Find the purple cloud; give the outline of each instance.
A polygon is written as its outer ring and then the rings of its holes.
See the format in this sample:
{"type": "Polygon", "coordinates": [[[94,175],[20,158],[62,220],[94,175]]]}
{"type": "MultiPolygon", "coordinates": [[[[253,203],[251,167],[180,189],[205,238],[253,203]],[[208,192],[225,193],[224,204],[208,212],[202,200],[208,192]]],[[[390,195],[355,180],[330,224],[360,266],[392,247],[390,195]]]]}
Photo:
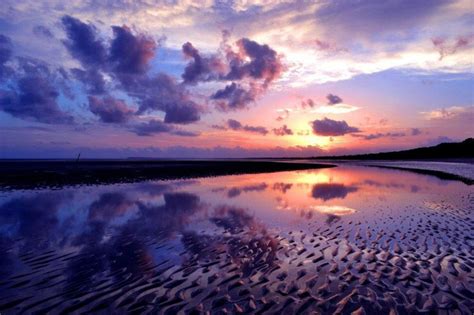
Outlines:
{"type": "Polygon", "coordinates": [[[164,123],[189,124],[200,120],[200,108],[191,98],[183,86],[178,84],[173,77],[160,73],[153,77],[142,75],[132,76],[128,82],[123,82],[122,86],[131,96],[136,98],[139,108],[137,114],[141,114],[158,110],[165,112],[164,123]]]}
{"type": "Polygon", "coordinates": [[[293,135],[293,131],[289,128],[288,129],[287,125],[283,125],[282,127],[273,129],[273,133],[278,136],[280,136],[293,135]]]}
{"type": "Polygon", "coordinates": [[[311,122],[313,133],[317,135],[326,136],[341,136],[350,133],[359,132],[360,130],[358,128],[349,126],[346,121],[339,121],[333,120],[326,118],[322,120],[315,120],[311,122]]]}
{"type": "Polygon", "coordinates": [[[335,105],[343,102],[342,98],[339,97],[339,96],[332,94],[328,94],[326,97],[328,101],[327,104],[330,105],[335,105]]]}
{"type": "Polygon", "coordinates": [[[87,92],[94,95],[103,94],[106,92],[106,84],[103,75],[95,69],[90,69],[84,70],[76,68],[71,70],[72,75],[78,80],[82,82],[86,88],[87,92]]]}
{"type": "Polygon", "coordinates": [[[151,38],[141,34],[136,35],[132,34],[130,29],[126,26],[121,27],[113,26],[114,39],[112,41],[110,48],[110,62],[115,72],[140,74],[147,71],[150,60],[154,57],[157,46],[156,42],[151,38]]]}
{"type": "Polygon", "coordinates": [[[217,101],[217,105],[220,110],[225,111],[241,109],[246,108],[248,104],[254,102],[257,95],[257,90],[251,87],[248,91],[240,85],[233,82],[229,85],[228,85],[223,89],[219,90],[211,96],[211,100],[212,99],[217,101]]]}
{"type": "Polygon", "coordinates": [[[228,128],[234,130],[241,130],[260,134],[265,135],[269,132],[268,131],[265,127],[260,126],[256,126],[242,125],[239,121],[232,119],[228,119],[227,124],[228,128]]]}
{"type": "Polygon", "coordinates": [[[151,120],[151,121],[136,126],[131,130],[135,133],[140,136],[150,136],[154,134],[161,133],[166,133],[171,131],[172,129],[172,125],[166,124],[163,122],[159,120],[151,120]]]}
{"type": "Polygon", "coordinates": [[[9,61],[12,55],[12,43],[10,38],[4,35],[0,34],[0,78],[1,78],[8,75],[12,73],[12,69],[8,68],[10,67],[5,66],[5,63],[9,61]]]}
{"type": "Polygon", "coordinates": [[[304,109],[308,108],[306,107],[312,108],[316,105],[314,101],[312,99],[308,98],[307,100],[303,100],[301,103],[301,107],[304,109]]]}
{"type": "Polygon", "coordinates": [[[33,33],[37,36],[42,36],[46,38],[54,38],[54,36],[50,29],[46,27],[41,25],[36,25],[38,26],[33,27],[33,33]]]}
{"type": "Polygon", "coordinates": [[[201,56],[196,48],[189,42],[186,42],[182,47],[183,54],[188,58],[192,58],[192,60],[186,67],[182,76],[184,82],[192,84],[196,83],[200,81],[204,81],[217,80],[223,73],[226,67],[223,63],[217,56],[205,57],[201,56]]]}
{"type": "Polygon", "coordinates": [[[89,108],[92,113],[98,116],[102,122],[109,123],[124,123],[128,121],[135,111],[129,108],[123,100],[115,99],[111,97],[105,97],[101,99],[93,96],[89,96],[89,108]]]}
{"type": "Polygon", "coordinates": [[[442,38],[436,38],[432,39],[432,43],[439,53],[440,57],[439,58],[440,62],[444,58],[457,52],[462,49],[467,48],[470,44],[474,42],[474,35],[470,34],[472,35],[466,36],[461,36],[451,43],[449,43],[446,39],[442,38]]]}
{"type": "Polygon", "coordinates": [[[356,137],[362,138],[366,140],[372,140],[382,138],[388,138],[405,137],[406,135],[405,133],[401,132],[390,132],[386,133],[378,133],[363,135],[361,135],[355,134],[351,136],[356,137]]]}
{"type": "Polygon", "coordinates": [[[39,60],[25,57],[19,57],[15,58],[16,64],[15,70],[3,64],[11,59],[11,41],[7,36],[0,35],[0,77],[4,76],[6,80],[12,80],[12,84],[6,84],[0,87],[0,110],[20,119],[35,120],[39,122],[50,124],[60,124],[73,123],[73,117],[62,110],[57,102],[62,89],[67,97],[67,89],[60,71],[50,69],[49,65],[39,60]]]}
{"type": "Polygon", "coordinates": [[[24,119],[31,119],[48,124],[63,123],[73,123],[73,117],[62,111],[58,105],[57,100],[59,93],[52,84],[50,77],[32,74],[19,79],[17,83],[18,87],[16,91],[10,91],[0,90],[0,109],[16,117],[24,119]]]}
{"type": "Polygon", "coordinates": [[[65,29],[67,37],[63,42],[71,55],[81,62],[84,67],[100,67],[104,65],[107,55],[106,49],[102,40],[98,37],[98,33],[94,25],[86,24],[79,20],[67,15],[62,18],[62,23],[65,29]]]}
{"type": "Polygon", "coordinates": [[[247,38],[243,38],[236,42],[239,48],[239,52],[237,53],[230,51],[227,52],[227,57],[229,61],[230,69],[229,73],[226,75],[226,79],[231,80],[240,80],[246,77],[249,77],[255,79],[263,79],[266,85],[277,78],[278,78],[283,70],[283,66],[280,59],[275,51],[265,44],[262,45],[247,38]],[[250,61],[245,61],[247,57],[250,61]]]}
{"type": "Polygon", "coordinates": [[[131,127],[131,131],[140,136],[151,136],[155,134],[165,133],[169,133],[174,135],[188,137],[194,137],[199,136],[199,133],[188,131],[176,129],[173,125],[165,123],[162,121],[153,119],[148,122],[137,125],[132,128],[131,127]]]}
{"type": "Polygon", "coordinates": [[[420,135],[422,132],[419,128],[412,128],[411,131],[411,135],[414,136],[420,135]]]}

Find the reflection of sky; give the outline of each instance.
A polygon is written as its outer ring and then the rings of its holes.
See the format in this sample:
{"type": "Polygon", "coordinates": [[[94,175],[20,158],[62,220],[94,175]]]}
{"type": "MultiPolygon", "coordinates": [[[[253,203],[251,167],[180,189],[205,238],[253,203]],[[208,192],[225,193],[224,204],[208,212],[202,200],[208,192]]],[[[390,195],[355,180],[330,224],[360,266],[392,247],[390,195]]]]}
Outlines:
{"type": "MultiPolygon", "coordinates": [[[[181,230],[215,229],[208,219],[214,216],[217,208],[223,206],[243,209],[257,220],[267,226],[281,227],[281,224],[298,224],[300,212],[314,212],[313,220],[322,221],[327,214],[354,216],[365,216],[378,210],[379,203],[383,203],[392,208],[410,204],[421,205],[421,201],[426,195],[447,194],[451,189],[463,185],[455,182],[445,182],[436,178],[397,171],[345,166],[341,167],[307,171],[229,176],[189,181],[173,181],[161,183],[152,183],[124,184],[112,186],[69,188],[57,191],[20,192],[2,193],[1,197],[2,203],[0,216],[2,224],[0,228],[3,234],[14,238],[16,233],[34,233],[24,226],[32,223],[23,220],[29,220],[28,203],[37,203],[34,208],[39,221],[44,215],[51,226],[44,226],[45,232],[58,237],[61,232],[69,241],[82,233],[92,222],[100,222],[106,226],[106,234],[112,235],[131,222],[135,224],[147,219],[146,214],[153,216],[162,215],[152,219],[173,220],[169,236],[178,235],[181,230]],[[188,205],[196,209],[183,208],[175,202],[183,202],[184,197],[197,199],[188,205]],[[11,213],[12,209],[7,208],[12,204],[21,203],[22,210],[20,214],[11,213]],[[41,212],[41,202],[52,208],[41,212]],[[171,198],[165,194],[178,194],[176,198],[171,198]],[[168,210],[175,214],[164,215],[168,210]]],[[[161,227],[166,227],[167,222],[159,222],[161,227]]]]}
{"type": "MultiPolygon", "coordinates": [[[[469,187],[459,182],[446,181],[407,172],[354,166],[341,166],[335,168],[301,171],[231,176],[186,180],[111,185],[107,186],[67,188],[56,190],[1,192],[0,197],[0,250],[6,254],[0,257],[0,275],[5,277],[28,271],[28,267],[19,257],[50,255],[75,255],[79,258],[58,262],[53,258],[52,268],[65,274],[65,285],[52,288],[65,290],[79,283],[85,288],[92,288],[104,280],[118,283],[125,277],[153,277],[153,270],[165,270],[160,276],[169,277],[181,266],[192,271],[196,263],[205,264],[220,260],[219,255],[229,257],[242,274],[242,278],[252,276],[255,265],[264,265],[270,268],[275,264],[285,264],[279,254],[290,246],[288,237],[301,237],[325,230],[331,233],[331,227],[345,226],[351,231],[357,230],[352,223],[382,230],[388,235],[398,229],[405,233],[420,221],[410,221],[410,217],[432,213],[446,213],[440,205],[440,199],[454,209],[463,199],[458,197],[469,192],[469,187]],[[262,256],[258,252],[269,253],[262,256]]],[[[0,287],[0,297],[10,294],[12,289],[0,287]]],[[[439,236],[447,241],[451,241],[448,236],[439,236]]],[[[33,285],[24,292],[35,289],[33,285]]]]}

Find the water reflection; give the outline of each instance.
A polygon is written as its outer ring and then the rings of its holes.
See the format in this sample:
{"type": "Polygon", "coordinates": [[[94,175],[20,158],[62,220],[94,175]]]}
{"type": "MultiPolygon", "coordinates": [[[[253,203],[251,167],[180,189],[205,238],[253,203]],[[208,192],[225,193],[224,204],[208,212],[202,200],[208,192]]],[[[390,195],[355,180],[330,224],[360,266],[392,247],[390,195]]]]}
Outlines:
{"type": "Polygon", "coordinates": [[[0,311],[16,312],[34,312],[147,311],[151,312],[206,311],[250,312],[254,310],[291,313],[308,311],[333,313],[341,307],[346,312],[357,311],[361,306],[366,312],[411,311],[428,311],[441,307],[462,312],[472,309],[472,291],[468,280],[474,267],[473,252],[472,189],[461,183],[447,182],[420,175],[397,171],[358,167],[341,167],[308,171],[220,177],[209,179],[157,182],[63,189],[55,191],[27,191],[2,193],[0,197],[0,301],[0,311]],[[377,297],[382,293],[388,294],[382,301],[377,297]],[[399,303],[394,301],[411,301],[415,295],[415,302],[399,303]]]}

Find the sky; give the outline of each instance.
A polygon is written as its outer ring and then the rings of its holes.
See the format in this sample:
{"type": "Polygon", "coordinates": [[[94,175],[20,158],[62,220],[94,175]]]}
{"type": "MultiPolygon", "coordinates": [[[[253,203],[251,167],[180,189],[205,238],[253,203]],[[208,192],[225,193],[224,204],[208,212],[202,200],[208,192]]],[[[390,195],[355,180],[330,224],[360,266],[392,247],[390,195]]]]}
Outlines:
{"type": "Polygon", "coordinates": [[[80,153],[83,158],[115,158],[138,157],[179,158],[307,157],[397,150],[457,141],[474,136],[474,3],[470,0],[422,0],[244,1],[151,1],[69,1],[3,0],[0,12],[0,158],[74,158],[80,153]]]}

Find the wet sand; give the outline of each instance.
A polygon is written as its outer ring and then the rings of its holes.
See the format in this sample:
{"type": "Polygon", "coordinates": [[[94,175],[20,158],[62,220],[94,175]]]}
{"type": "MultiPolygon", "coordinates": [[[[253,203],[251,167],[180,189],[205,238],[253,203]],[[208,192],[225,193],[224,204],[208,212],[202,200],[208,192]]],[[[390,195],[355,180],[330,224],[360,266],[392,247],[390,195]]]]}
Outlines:
{"type": "Polygon", "coordinates": [[[394,170],[345,166],[336,168],[268,174],[228,176],[204,179],[73,188],[53,191],[15,192],[2,197],[0,208],[1,235],[0,240],[0,312],[7,314],[26,313],[44,313],[59,314],[74,313],[229,314],[472,314],[474,306],[474,190],[465,184],[394,170]]]}

